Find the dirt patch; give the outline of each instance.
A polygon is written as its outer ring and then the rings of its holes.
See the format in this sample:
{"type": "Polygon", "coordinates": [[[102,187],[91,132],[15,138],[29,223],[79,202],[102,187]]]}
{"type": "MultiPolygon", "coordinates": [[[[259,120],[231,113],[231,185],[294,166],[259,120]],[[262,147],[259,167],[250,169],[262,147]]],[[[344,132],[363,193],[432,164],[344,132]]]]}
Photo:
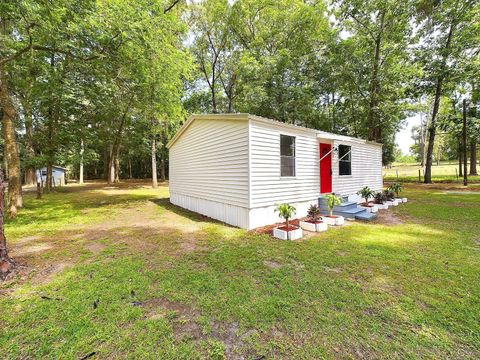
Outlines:
{"type": "Polygon", "coordinates": [[[334,273],[340,273],[342,270],[338,268],[325,266],[324,265],[323,269],[325,272],[334,273]]]}
{"type": "Polygon", "coordinates": [[[94,242],[92,243],[87,243],[89,244],[85,245],[85,248],[94,254],[98,254],[99,253],[107,247],[103,244],[98,242],[94,242]]]}
{"type": "Polygon", "coordinates": [[[214,339],[223,343],[225,348],[225,357],[228,359],[245,359],[246,357],[242,355],[244,343],[244,339],[251,333],[251,330],[242,333],[237,322],[227,323],[216,321],[211,322],[211,327],[210,331],[204,330],[200,324],[199,318],[201,314],[199,311],[188,305],[160,298],[155,298],[143,302],[135,303],[147,309],[146,318],[150,320],[155,320],[160,318],[164,318],[168,319],[173,329],[174,335],[177,341],[181,341],[188,340],[198,342],[203,340],[214,339]]]}
{"type": "Polygon", "coordinates": [[[396,225],[400,225],[404,223],[404,220],[400,217],[392,212],[393,211],[386,210],[382,210],[377,213],[377,217],[373,222],[373,223],[378,224],[394,226],[396,225]]]}
{"type": "Polygon", "coordinates": [[[283,266],[279,263],[275,261],[267,260],[265,260],[264,263],[265,266],[272,269],[277,269],[282,267],[283,266]]]}
{"type": "Polygon", "coordinates": [[[31,235],[33,236],[28,236],[20,238],[16,241],[15,240],[15,245],[20,245],[28,243],[41,239],[41,236],[39,235],[31,235]]]}
{"type": "Polygon", "coordinates": [[[32,279],[32,283],[36,284],[41,283],[46,283],[52,280],[55,275],[56,275],[63,271],[67,268],[73,264],[66,262],[59,262],[46,267],[42,269],[35,274],[32,279]]]}
{"type": "Polygon", "coordinates": [[[26,255],[32,254],[52,249],[54,247],[49,243],[41,243],[39,244],[22,247],[23,246],[17,247],[16,246],[13,252],[14,255],[17,256],[17,254],[21,256],[26,255]]]}

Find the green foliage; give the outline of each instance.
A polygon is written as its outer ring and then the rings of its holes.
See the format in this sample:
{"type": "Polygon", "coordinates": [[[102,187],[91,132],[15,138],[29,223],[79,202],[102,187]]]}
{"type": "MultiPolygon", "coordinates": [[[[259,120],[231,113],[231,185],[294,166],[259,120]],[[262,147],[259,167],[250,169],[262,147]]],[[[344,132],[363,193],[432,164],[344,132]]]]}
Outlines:
{"type": "Polygon", "coordinates": [[[395,199],[395,194],[392,190],[388,189],[387,189],[383,191],[383,193],[386,199],[390,201],[395,199]]]}
{"type": "Polygon", "coordinates": [[[398,198],[399,193],[403,191],[403,187],[401,183],[394,183],[389,186],[388,190],[395,193],[398,198]]]}
{"type": "Polygon", "coordinates": [[[312,204],[308,209],[307,214],[308,218],[313,222],[318,222],[320,218],[321,212],[321,211],[318,205],[316,204],[312,204]]]}
{"type": "Polygon", "coordinates": [[[365,199],[365,204],[368,204],[368,199],[374,196],[375,194],[376,193],[367,186],[366,186],[357,192],[357,194],[363,196],[361,197],[365,199]]]}
{"type": "Polygon", "coordinates": [[[341,197],[339,197],[332,193],[333,194],[328,194],[326,195],[327,203],[327,208],[328,206],[330,216],[334,215],[333,214],[333,212],[334,206],[339,205],[342,203],[341,197]]]}
{"type": "Polygon", "coordinates": [[[386,201],[388,200],[386,194],[384,192],[380,191],[380,192],[375,193],[374,198],[374,203],[377,204],[382,204],[386,201]]]}
{"type": "Polygon", "coordinates": [[[282,203],[284,204],[278,204],[275,209],[275,212],[278,212],[279,216],[284,219],[285,219],[286,225],[288,228],[289,220],[296,212],[296,208],[291,205],[287,203],[282,203]]]}

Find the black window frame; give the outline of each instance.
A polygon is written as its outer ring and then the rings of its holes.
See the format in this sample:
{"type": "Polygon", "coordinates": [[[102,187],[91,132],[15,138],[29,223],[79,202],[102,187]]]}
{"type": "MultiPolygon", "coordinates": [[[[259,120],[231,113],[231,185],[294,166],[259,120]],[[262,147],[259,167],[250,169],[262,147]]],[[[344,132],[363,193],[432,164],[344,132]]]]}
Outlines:
{"type": "Polygon", "coordinates": [[[352,174],[352,147],[349,145],[346,145],[342,144],[338,146],[339,172],[339,176],[351,176],[352,174]],[[345,148],[346,151],[342,151],[342,148],[345,148]],[[342,160],[342,156],[344,156],[343,158],[342,160]]]}
{"type": "Polygon", "coordinates": [[[296,138],[295,136],[280,134],[280,177],[296,177],[296,138]],[[292,155],[284,154],[285,145],[283,147],[282,140],[284,139],[292,139],[291,143],[293,144],[293,148],[292,155]]]}

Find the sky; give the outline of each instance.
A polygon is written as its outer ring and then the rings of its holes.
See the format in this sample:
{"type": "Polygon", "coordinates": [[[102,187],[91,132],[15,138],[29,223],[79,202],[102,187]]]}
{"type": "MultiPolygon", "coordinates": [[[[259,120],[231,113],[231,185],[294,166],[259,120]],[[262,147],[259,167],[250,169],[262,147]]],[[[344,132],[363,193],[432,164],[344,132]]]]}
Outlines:
{"type": "Polygon", "coordinates": [[[404,155],[408,155],[410,147],[414,142],[411,136],[411,131],[412,127],[416,125],[420,125],[420,116],[418,113],[417,115],[407,118],[407,122],[405,128],[399,131],[396,136],[396,142],[404,155]]]}

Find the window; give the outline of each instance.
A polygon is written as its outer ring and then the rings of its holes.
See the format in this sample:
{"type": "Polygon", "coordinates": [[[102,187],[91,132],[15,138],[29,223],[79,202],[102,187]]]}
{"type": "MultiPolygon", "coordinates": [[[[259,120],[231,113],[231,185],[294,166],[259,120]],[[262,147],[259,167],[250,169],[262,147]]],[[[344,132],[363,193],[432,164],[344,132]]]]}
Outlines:
{"type": "Polygon", "coordinates": [[[295,176],[295,137],[283,135],[280,135],[280,143],[281,165],[281,177],[290,177],[295,176]]]}
{"type": "Polygon", "coordinates": [[[339,174],[340,176],[345,175],[351,175],[351,146],[343,145],[339,145],[339,174]]]}

